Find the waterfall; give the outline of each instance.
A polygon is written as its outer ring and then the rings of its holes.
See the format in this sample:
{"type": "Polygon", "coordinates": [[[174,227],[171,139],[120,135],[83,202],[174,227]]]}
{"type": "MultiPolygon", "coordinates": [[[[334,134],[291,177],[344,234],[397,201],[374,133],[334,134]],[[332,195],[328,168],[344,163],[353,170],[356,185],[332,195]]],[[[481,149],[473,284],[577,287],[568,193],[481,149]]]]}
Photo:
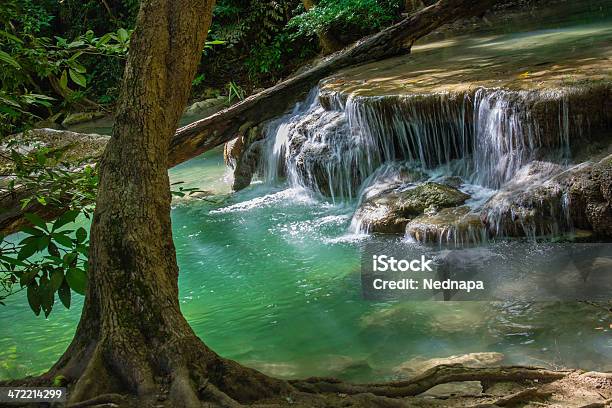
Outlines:
{"type": "MultiPolygon", "coordinates": [[[[491,232],[496,235],[505,233],[502,218],[513,211],[510,197],[514,188],[528,188],[529,182],[511,184],[541,167],[525,168],[531,163],[540,162],[555,163],[561,172],[570,159],[570,143],[590,130],[586,114],[569,102],[570,89],[551,91],[515,91],[482,88],[459,93],[367,97],[319,91],[318,87],[290,113],[268,124],[265,129],[264,178],[267,183],[285,183],[331,198],[333,202],[349,201],[360,203],[375,193],[414,186],[414,179],[401,176],[409,170],[422,172],[424,181],[453,177],[459,178],[462,190],[472,197],[466,204],[474,211],[481,211],[486,201],[497,190],[508,187],[509,191],[498,208],[486,208],[488,219],[497,226],[491,232]]],[[[523,229],[533,235],[541,230],[555,232],[571,223],[566,220],[558,224],[534,227],[526,218],[523,229]]],[[[568,218],[569,199],[566,194],[559,201],[560,210],[551,209],[548,213],[568,218]]],[[[363,232],[368,229],[353,219],[352,229],[363,232]]]]}
{"type": "Polygon", "coordinates": [[[539,157],[542,148],[546,146],[548,154],[554,149],[558,159],[569,152],[569,124],[567,104],[559,107],[558,120],[550,121],[548,114],[541,118],[535,117],[532,107],[540,100],[559,99],[559,95],[534,95],[529,92],[479,89],[472,93],[369,97],[349,96],[344,99],[338,95],[326,96],[325,108],[315,88],[304,103],[300,104],[291,113],[268,125],[266,132],[268,143],[266,159],[265,179],[270,183],[286,177],[290,184],[308,188],[338,200],[356,198],[361,185],[381,164],[396,161],[404,161],[417,164],[425,169],[447,167],[447,172],[464,178],[469,182],[491,188],[498,188],[511,179],[522,166],[539,157]]]}

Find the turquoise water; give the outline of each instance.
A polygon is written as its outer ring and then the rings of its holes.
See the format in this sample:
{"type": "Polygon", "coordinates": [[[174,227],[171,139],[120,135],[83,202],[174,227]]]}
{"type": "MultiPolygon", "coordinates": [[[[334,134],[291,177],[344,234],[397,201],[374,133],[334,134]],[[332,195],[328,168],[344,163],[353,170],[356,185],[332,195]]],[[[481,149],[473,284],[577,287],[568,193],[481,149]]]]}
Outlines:
{"type": "MultiPolygon", "coordinates": [[[[505,362],[598,370],[612,370],[612,331],[609,311],[575,303],[506,304],[479,302],[370,302],[362,299],[359,270],[359,246],[368,238],[347,235],[353,204],[336,205],[311,197],[303,191],[259,183],[231,196],[215,196],[210,201],[178,200],[172,211],[174,236],[180,268],[180,298],[182,310],[198,335],[220,354],[273,375],[290,378],[318,375],[331,375],[357,381],[380,380],[402,376],[396,366],[414,358],[434,358],[479,351],[497,351],[506,354],[505,362]]],[[[70,311],[57,306],[48,320],[32,315],[23,295],[17,294],[0,311],[0,378],[19,377],[44,371],[61,355],[73,335],[80,313],[82,298],[76,300],[70,311]]],[[[224,194],[229,189],[220,151],[213,151],[171,170],[172,180],[224,194]]]]}

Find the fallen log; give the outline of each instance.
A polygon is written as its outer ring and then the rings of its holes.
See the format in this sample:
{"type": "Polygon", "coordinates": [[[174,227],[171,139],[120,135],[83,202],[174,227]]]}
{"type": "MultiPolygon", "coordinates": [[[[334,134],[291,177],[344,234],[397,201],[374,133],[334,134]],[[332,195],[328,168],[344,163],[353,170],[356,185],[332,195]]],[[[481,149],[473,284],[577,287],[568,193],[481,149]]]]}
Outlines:
{"type": "Polygon", "coordinates": [[[415,41],[445,24],[462,18],[480,15],[498,1],[496,0],[442,0],[413,14],[394,25],[378,33],[360,40],[352,45],[328,57],[309,69],[257,94],[250,96],[241,102],[211,116],[178,129],[171,144],[169,161],[171,167],[233,139],[239,128],[245,123],[250,122],[256,125],[282,114],[299,101],[322,79],[344,68],[368,62],[380,60],[408,52],[415,41]]]}
{"type": "MultiPolygon", "coordinates": [[[[411,45],[417,40],[445,24],[463,18],[480,15],[499,0],[439,0],[438,2],[411,15],[396,24],[358,42],[322,60],[311,68],[213,115],[178,129],[172,141],[169,152],[169,168],[197,156],[234,138],[243,124],[250,123],[254,126],[283,114],[297,102],[303,99],[308,92],[322,79],[344,68],[368,62],[376,61],[409,52],[411,45]]],[[[6,235],[17,231],[28,223],[23,216],[24,212],[36,213],[46,220],[51,220],[61,214],[65,209],[41,205],[37,202],[31,202],[25,209],[21,210],[21,199],[28,197],[29,191],[21,189],[18,193],[4,193],[0,197],[0,234],[6,235]]]]}

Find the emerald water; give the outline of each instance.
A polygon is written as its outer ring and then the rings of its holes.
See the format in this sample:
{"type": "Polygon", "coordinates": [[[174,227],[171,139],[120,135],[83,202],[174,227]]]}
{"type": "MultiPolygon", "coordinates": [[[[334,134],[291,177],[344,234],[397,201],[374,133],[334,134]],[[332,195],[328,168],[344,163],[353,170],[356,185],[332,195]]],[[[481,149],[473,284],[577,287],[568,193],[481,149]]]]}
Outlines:
{"type": "MultiPolygon", "coordinates": [[[[590,306],[574,303],[402,302],[372,302],[361,299],[358,246],[368,238],[347,234],[354,204],[334,204],[311,196],[304,191],[259,183],[231,196],[218,196],[211,199],[216,201],[187,200],[176,204],[172,212],[174,237],[180,268],[180,299],[182,310],[198,335],[219,354],[282,378],[329,375],[360,381],[394,378],[402,374],[394,368],[415,357],[432,358],[472,352],[495,351],[505,353],[505,363],[515,363],[600,370],[612,370],[612,339],[608,312],[590,306]]],[[[73,335],[79,318],[82,298],[78,297],[69,311],[57,304],[49,320],[33,316],[23,295],[17,294],[0,311],[0,378],[13,378],[42,372],[52,364],[65,349],[73,335]]],[[[220,151],[213,151],[171,170],[172,179],[223,193],[229,190],[220,151]]]]}
{"type": "MultiPolygon", "coordinates": [[[[612,324],[609,311],[577,302],[535,303],[367,301],[362,298],[360,275],[360,248],[370,237],[349,232],[356,201],[333,202],[283,184],[255,183],[243,191],[228,196],[230,186],[220,150],[214,150],[170,170],[172,182],[183,181],[186,187],[197,187],[215,194],[206,200],[190,199],[175,200],[172,212],[174,238],[180,270],[179,284],[181,308],[196,333],[213,349],[223,356],[278,377],[335,376],[354,381],[380,381],[402,376],[398,366],[412,359],[435,358],[474,352],[494,351],[504,353],[504,364],[529,364],[555,368],[568,367],[603,371],[612,370],[612,324]]],[[[50,367],[64,351],[74,334],[82,306],[82,298],[75,294],[72,309],[66,310],[57,302],[49,319],[33,315],[23,293],[7,298],[7,305],[0,308],[0,379],[16,378],[39,373],[50,367]]],[[[99,132],[109,130],[108,123],[101,123],[99,132]]],[[[597,28],[609,34],[609,25],[597,28]]]]}

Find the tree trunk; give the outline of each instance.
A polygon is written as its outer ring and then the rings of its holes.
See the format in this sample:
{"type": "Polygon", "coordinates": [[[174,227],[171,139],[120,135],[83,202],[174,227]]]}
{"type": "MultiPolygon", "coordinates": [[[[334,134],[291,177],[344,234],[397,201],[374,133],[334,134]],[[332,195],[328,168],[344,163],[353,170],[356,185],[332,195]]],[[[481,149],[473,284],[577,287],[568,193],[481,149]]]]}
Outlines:
{"type": "Polygon", "coordinates": [[[224,393],[237,400],[248,401],[280,390],[284,383],[220,358],[198,339],[180,312],[178,297],[178,269],[171,231],[168,167],[168,148],[187,100],[211,18],[214,0],[150,0],[142,2],[136,29],[132,38],[113,134],[100,162],[100,179],[96,207],[91,230],[89,280],[82,317],[71,345],[47,376],[63,375],[74,385],[70,393],[71,401],[81,401],[101,394],[117,392],[134,394],[151,403],[167,389],[171,405],[179,407],[200,407],[200,398],[220,399],[227,398],[224,393]]]}

